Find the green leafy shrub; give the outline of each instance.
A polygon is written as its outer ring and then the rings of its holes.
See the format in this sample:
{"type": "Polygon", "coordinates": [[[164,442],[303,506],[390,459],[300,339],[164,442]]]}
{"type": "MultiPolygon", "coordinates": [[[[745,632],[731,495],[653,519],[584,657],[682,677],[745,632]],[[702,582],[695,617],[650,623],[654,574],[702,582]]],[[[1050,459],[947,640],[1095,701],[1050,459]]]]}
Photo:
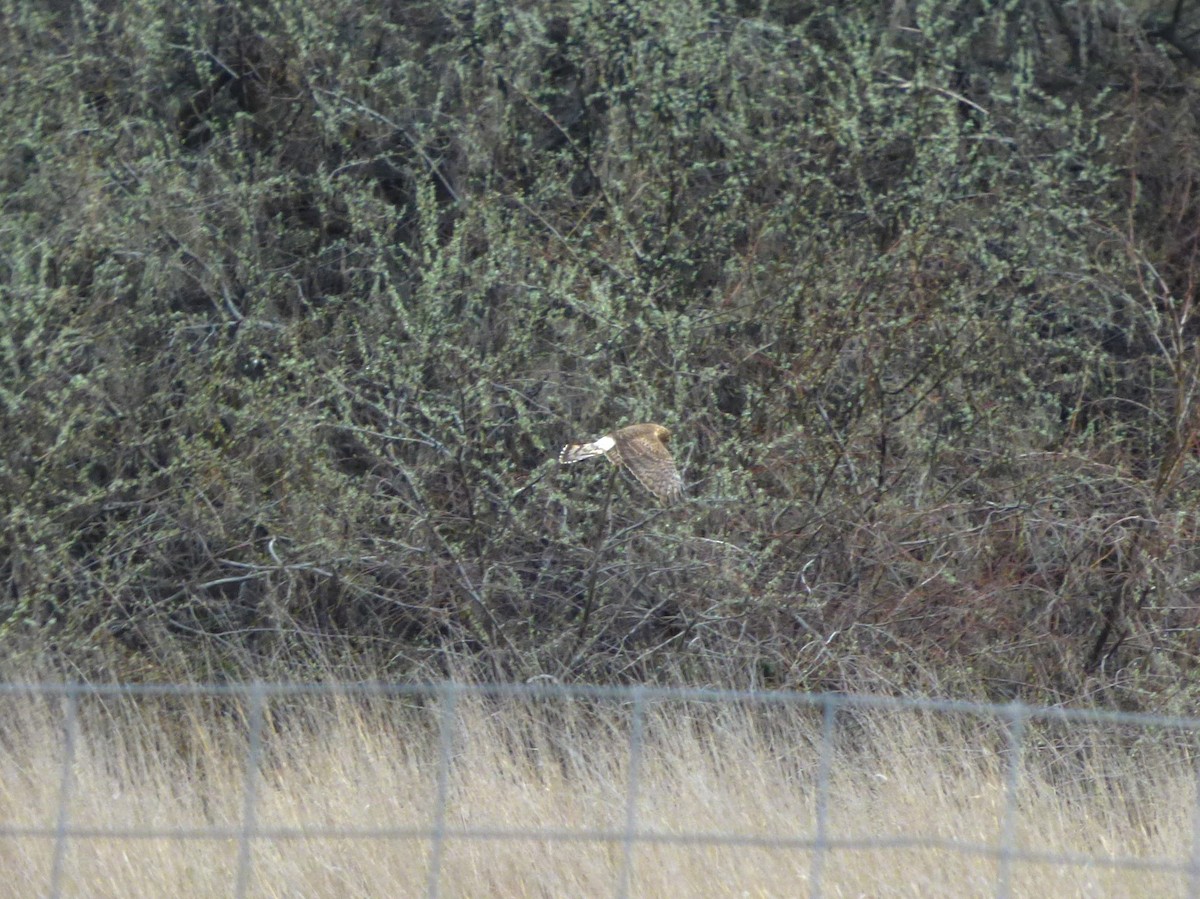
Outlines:
{"type": "MultiPolygon", "coordinates": [[[[870,4],[752,14],[726,3],[454,3],[175,7],[144,0],[114,8],[15,13],[0,50],[12,79],[4,102],[0,437],[0,612],[4,642],[132,676],[222,675],[273,663],[306,677],[332,658],[368,655],[399,675],[718,680],[767,685],[907,689],[1167,704],[1184,700],[1194,645],[1195,428],[1190,181],[1161,177],[1168,158],[1150,134],[1187,101],[1097,83],[1133,83],[1182,63],[1108,32],[1088,56],[1066,20],[1014,4],[924,2],[887,20],[870,4]],[[686,506],[658,511],[636,485],[599,465],[559,471],[554,458],[561,443],[642,419],[666,422],[691,485],[686,506]],[[1142,182],[1159,200],[1127,203],[1142,182]]],[[[1192,147],[1181,125],[1173,153],[1192,147]]]]}

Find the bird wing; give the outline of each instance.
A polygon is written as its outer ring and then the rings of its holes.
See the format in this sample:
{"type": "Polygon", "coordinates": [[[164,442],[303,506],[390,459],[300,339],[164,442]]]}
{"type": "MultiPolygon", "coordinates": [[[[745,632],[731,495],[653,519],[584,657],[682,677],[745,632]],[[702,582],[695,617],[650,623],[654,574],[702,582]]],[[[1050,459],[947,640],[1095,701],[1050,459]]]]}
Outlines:
{"type": "Polygon", "coordinates": [[[619,447],[621,460],[629,470],[644,487],[664,502],[678,500],[682,494],[682,480],[671,454],[658,439],[639,435],[631,437],[619,447]]]}

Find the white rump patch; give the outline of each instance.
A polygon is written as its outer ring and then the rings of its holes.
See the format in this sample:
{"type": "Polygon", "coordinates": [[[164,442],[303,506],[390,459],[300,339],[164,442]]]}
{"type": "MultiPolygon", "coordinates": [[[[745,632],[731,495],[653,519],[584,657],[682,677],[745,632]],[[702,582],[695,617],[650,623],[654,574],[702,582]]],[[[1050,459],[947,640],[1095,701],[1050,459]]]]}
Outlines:
{"type": "Polygon", "coordinates": [[[606,435],[594,441],[595,442],[591,445],[601,452],[606,453],[610,451],[615,445],[615,441],[611,435],[606,435]]]}

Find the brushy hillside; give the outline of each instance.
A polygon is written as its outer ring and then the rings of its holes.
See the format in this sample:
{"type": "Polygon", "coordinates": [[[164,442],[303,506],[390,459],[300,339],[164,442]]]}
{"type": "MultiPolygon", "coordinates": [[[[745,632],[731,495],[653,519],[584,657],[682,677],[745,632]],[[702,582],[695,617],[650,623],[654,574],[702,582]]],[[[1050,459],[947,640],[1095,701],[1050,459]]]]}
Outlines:
{"type": "Polygon", "coordinates": [[[63,896],[228,897],[240,883],[248,896],[426,896],[434,869],[440,896],[610,896],[625,877],[632,897],[804,896],[820,881],[824,896],[990,897],[997,894],[1001,868],[987,851],[1011,836],[1011,848],[1040,858],[1011,860],[1009,887],[1013,896],[1149,898],[1186,895],[1195,793],[1194,750],[1149,732],[1133,752],[1128,737],[1093,726],[1070,728],[1053,741],[1029,737],[1011,818],[1004,738],[995,720],[901,712],[845,715],[825,764],[820,761],[821,724],[809,710],[654,700],[647,705],[632,823],[640,834],[666,837],[636,842],[627,858],[620,838],[629,824],[630,704],[555,699],[487,701],[462,696],[452,718],[436,705],[408,698],[278,697],[267,706],[262,761],[251,811],[247,811],[245,708],[218,713],[201,699],[82,698],[67,809],[62,811],[62,704],[8,696],[0,700],[6,726],[0,750],[0,817],[8,828],[53,830],[59,821],[82,831],[191,833],[192,839],[75,837],[59,850],[54,839],[8,836],[0,841],[0,898],[42,895],[55,883],[63,896]],[[444,794],[447,837],[437,852],[426,837],[381,836],[388,831],[428,832],[438,819],[437,797],[444,794]],[[817,858],[802,846],[754,846],[753,841],[813,839],[821,826],[825,839],[842,844],[817,858]],[[457,726],[450,765],[442,768],[439,721],[457,726]],[[213,838],[212,831],[240,834],[248,822],[262,834],[242,856],[238,838],[213,838]],[[822,826],[817,797],[822,779],[829,789],[822,826]],[[1105,865],[1111,859],[1142,861],[1144,869],[1105,865]],[[498,835],[551,833],[559,840],[498,835]]]}
{"type": "Polygon", "coordinates": [[[370,659],[391,675],[679,681],[812,688],[852,686],[1193,710],[1196,697],[1198,521],[1195,309],[1200,38],[1179,3],[1084,3],[750,4],[710,0],[595,2],[132,2],[4,5],[0,52],[6,79],[0,135],[0,642],[6,653],[51,651],[82,672],[130,678],[219,677],[267,668],[302,677],[330,658],[370,659]],[[687,504],[667,510],[601,464],[559,470],[554,456],[563,442],[646,419],[668,424],[689,485],[687,504]]]}

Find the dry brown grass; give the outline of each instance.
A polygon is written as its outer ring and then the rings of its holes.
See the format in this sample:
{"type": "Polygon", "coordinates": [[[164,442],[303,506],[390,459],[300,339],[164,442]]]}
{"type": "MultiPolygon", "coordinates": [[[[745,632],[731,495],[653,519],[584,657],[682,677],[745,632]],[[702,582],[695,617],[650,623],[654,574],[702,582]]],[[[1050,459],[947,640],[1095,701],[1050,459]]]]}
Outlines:
{"type": "MultiPolygon", "coordinates": [[[[419,838],[348,839],[321,835],[323,829],[426,827],[435,819],[439,765],[438,711],[415,699],[308,698],[271,701],[256,811],[258,828],[291,828],[312,834],[254,841],[248,895],[290,897],[420,896],[427,890],[432,844],[419,838]]],[[[561,701],[474,700],[460,704],[447,781],[447,827],[575,831],[624,828],[629,775],[629,705],[561,701]]],[[[648,708],[636,814],[639,829],[660,833],[806,838],[815,830],[820,721],[809,712],[669,703],[648,708]]],[[[244,711],[233,702],[144,699],[83,700],[68,822],[75,828],[241,828],[243,824],[244,711]]],[[[855,717],[839,726],[829,779],[829,836],[836,839],[925,837],[994,845],[1001,834],[1006,804],[1001,732],[994,722],[906,712],[855,717]]],[[[1018,847],[1035,851],[1179,860],[1190,851],[1195,785],[1184,751],[1161,742],[1076,729],[1030,739],[1016,825],[1018,847]]],[[[613,896],[624,859],[621,842],[451,838],[442,847],[440,889],[443,896],[613,896]]],[[[63,857],[62,895],[84,897],[230,896],[237,878],[237,839],[74,838],[63,857]]],[[[813,856],[803,849],[655,843],[635,847],[630,896],[803,896],[813,871],[813,856]]],[[[994,896],[998,866],[991,857],[945,848],[869,848],[832,850],[823,861],[825,896],[994,896]]],[[[60,700],[2,699],[5,726],[0,738],[0,825],[53,828],[58,817],[63,756],[60,700]]],[[[1183,896],[1184,874],[1017,862],[1014,866],[1014,896],[1183,896]]],[[[0,897],[46,894],[54,862],[52,837],[0,837],[0,897]]]]}

